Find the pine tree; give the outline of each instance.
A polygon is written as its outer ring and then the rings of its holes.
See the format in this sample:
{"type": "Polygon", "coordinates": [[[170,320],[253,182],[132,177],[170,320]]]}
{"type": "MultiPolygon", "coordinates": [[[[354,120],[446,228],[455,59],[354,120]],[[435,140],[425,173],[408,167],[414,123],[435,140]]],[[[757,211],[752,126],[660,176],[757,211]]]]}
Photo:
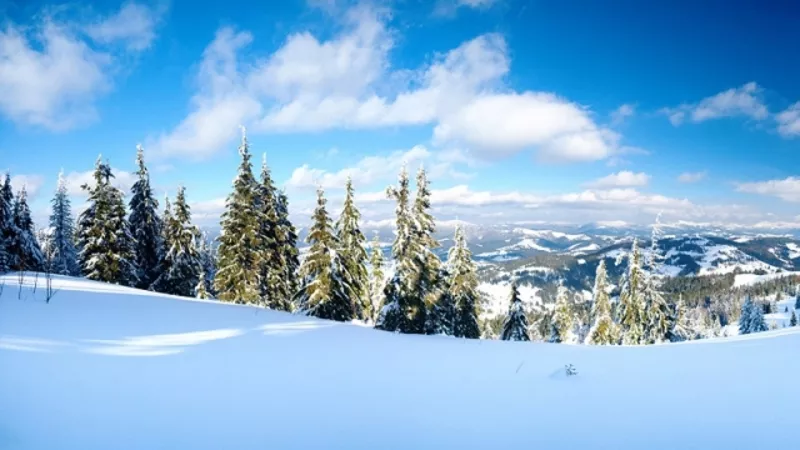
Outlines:
{"type": "MultiPolygon", "coordinates": [[[[422,305],[418,310],[418,318],[432,325],[428,325],[428,329],[436,329],[435,318],[429,321],[425,316],[428,311],[434,309],[438,300],[453,301],[443,296],[446,289],[444,281],[445,277],[440,258],[433,251],[441,245],[434,237],[435,229],[435,221],[430,212],[431,204],[431,193],[425,170],[421,166],[417,173],[416,182],[416,193],[412,211],[412,248],[416,252],[415,259],[419,267],[416,287],[411,293],[415,298],[414,303],[422,305]]],[[[450,307],[446,306],[442,309],[446,310],[450,307]]]]}
{"type": "Polygon", "coordinates": [[[635,345],[644,344],[646,341],[644,326],[646,320],[642,296],[642,286],[641,257],[639,252],[637,239],[633,240],[631,252],[627,255],[628,261],[628,269],[627,274],[622,286],[618,311],[619,322],[621,330],[622,343],[628,345],[635,345]]]}
{"type": "Polygon", "coordinates": [[[456,306],[456,314],[454,328],[454,336],[475,339],[480,338],[480,329],[478,319],[478,304],[479,300],[477,270],[470,251],[468,247],[463,229],[458,225],[455,231],[454,244],[449,251],[447,264],[449,277],[448,282],[448,291],[456,306]]]}
{"type": "MultiPolygon", "coordinates": [[[[444,289],[441,290],[435,301],[432,301],[426,314],[425,334],[434,335],[444,335],[453,336],[455,333],[455,328],[458,312],[456,299],[454,298],[445,281],[444,289]]],[[[442,278],[448,278],[446,271],[442,278]]]]}
{"type": "Polygon", "coordinates": [[[10,176],[7,172],[2,187],[0,187],[0,274],[9,270],[13,264],[13,259],[11,253],[11,243],[16,239],[17,231],[14,222],[13,207],[14,203],[13,192],[10,183],[10,176]]]}
{"type": "Polygon", "coordinates": [[[242,129],[242,140],[239,149],[241,160],[237,176],[233,182],[234,191],[227,198],[225,211],[222,216],[221,233],[218,239],[218,268],[215,278],[214,285],[218,299],[229,302],[257,304],[261,303],[260,286],[260,276],[261,260],[263,255],[260,231],[260,214],[256,206],[256,183],[252,171],[249,148],[244,129],[242,129]]]}
{"type": "Polygon", "coordinates": [[[194,289],[194,293],[196,298],[201,299],[210,299],[212,298],[210,294],[207,289],[207,279],[204,271],[201,271],[198,280],[198,282],[194,289]]]}
{"type": "Polygon", "coordinates": [[[199,274],[202,269],[199,254],[196,247],[196,242],[200,234],[198,229],[191,224],[191,212],[185,196],[185,189],[182,185],[178,190],[173,210],[164,225],[164,240],[166,249],[160,275],[152,284],[153,290],[174,295],[189,297],[195,295],[199,274]]]}
{"type": "Polygon", "coordinates": [[[27,202],[27,193],[24,186],[17,195],[13,210],[14,224],[16,231],[16,238],[11,241],[10,252],[13,262],[11,269],[21,271],[29,270],[34,271],[40,271],[44,269],[45,265],[45,258],[37,239],[27,202]]]}
{"type": "Polygon", "coordinates": [[[137,148],[137,180],[131,188],[130,210],[129,221],[134,239],[135,262],[137,269],[138,282],[137,287],[147,290],[159,276],[165,251],[162,237],[164,225],[157,212],[159,202],[153,197],[148,169],[145,165],[143,149],[140,144],[137,148]]]}
{"type": "Polygon", "coordinates": [[[619,341],[619,335],[616,323],[612,320],[610,299],[608,293],[608,289],[607,274],[605,266],[605,261],[601,259],[596,270],[595,281],[593,291],[593,304],[591,314],[593,320],[591,329],[588,334],[588,343],[598,345],[616,345],[619,341]]]}
{"type": "Polygon", "coordinates": [[[289,219],[288,204],[288,200],[284,191],[278,191],[278,207],[277,209],[281,231],[278,235],[284,240],[278,242],[279,250],[283,264],[282,271],[283,275],[280,287],[287,301],[286,303],[287,311],[294,311],[294,306],[292,300],[298,290],[298,286],[299,254],[297,247],[297,231],[289,219]]]}
{"type": "Polygon", "coordinates": [[[322,188],[317,189],[317,205],[312,218],[312,224],[306,240],[310,245],[310,249],[299,270],[302,282],[296,300],[300,308],[304,313],[321,318],[342,321],[351,321],[355,316],[354,292],[349,283],[349,276],[342,260],[337,251],[339,244],[326,209],[326,201],[322,188]]]}
{"type": "Polygon", "coordinates": [[[62,170],[59,174],[57,191],[52,201],[52,212],[50,216],[51,242],[48,253],[48,259],[52,273],[64,275],[75,276],[81,272],[78,264],[77,253],[74,242],[75,228],[71,208],[71,203],[67,191],[66,183],[62,170]]]}
{"type": "Polygon", "coordinates": [[[669,336],[669,340],[673,342],[678,342],[688,340],[692,338],[692,333],[690,324],[687,316],[684,302],[681,295],[675,307],[674,319],[669,336]]]}
{"type": "Polygon", "coordinates": [[[279,226],[278,203],[277,192],[264,153],[263,158],[259,184],[257,189],[256,208],[259,213],[259,230],[261,245],[260,284],[260,294],[264,305],[272,309],[287,311],[291,309],[289,305],[291,293],[285,291],[283,254],[280,249],[280,243],[285,240],[283,228],[279,226]]]}
{"type": "Polygon", "coordinates": [[[94,186],[84,185],[83,188],[88,194],[89,207],[80,215],[78,223],[78,235],[80,252],[79,258],[84,275],[89,279],[111,283],[133,286],[137,280],[132,237],[126,217],[125,205],[122,192],[111,184],[111,180],[114,176],[109,165],[98,158],[93,176],[94,186]]]}
{"type": "Polygon", "coordinates": [[[660,343],[668,340],[672,319],[670,309],[660,290],[659,282],[657,275],[662,259],[658,243],[662,233],[660,227],[659,216],[652,228],[651,241],[651,247],[648,253],[647,272],[641,272],[642,290],[642,299],[644,307],[645,331],[646,343],[660,343]]]}
{"type": "Polygon", "coordinates": [[[797,326],[797,322],[798,323],[796,314],[794,310],[792,310],[790,322],[790,326],[792,327],[797,326]]]}
{"type": "Polygon", "coordinates": [[[570,303],[567,289],[562,284],[558,289],[553,320],[553,326],[551,338],[551,342],[564,343],[569,342],[573,336],[571,332],[574,320],[573,313],[570,303]]]}
{"type": "Polygon", "coordinates": [[[397,187],[390,186],[387,190],[387,196],[395,200],[397,204],[395,212],[396,218],[395,240],[392,246],[392,253],[395,264],[395,274],[387,283],[384,292],[385,300],[376,324],[376,328],[391,331],[406,333],[423,333],[425,318],[425,306],[416,288],[419,284],[419,265],[416,260],[417,250],[413,247],[417,242],[414,238],[414,231],[411,212],[409,205],[409,183],[408,174],[404,165],[400,173],[397,187]]]}
{"type": "Polygon", "coordinates": [[[203,280],[205,284],[205,289],[209,295],[209,299],[214,296],[213,281],[216,271],[216,259],[214,251],[206,233],[202,233],[198,238],[197,245],[201,269],[203,276],[203,280]]]}
{"type": "Polygon", "coordinates": [[[370,265],[370,301],[371,303],[370,310],[372,314],[370,320],[377,320],[377,315],[384,303],[384,289],[386,285],[385,276],[383,270],[383,252],[380,245],[377,233],[371,244],[371,250],[369,263],[370,265]]]}
{"type": "Polygon", "coordinates": [[[529,341],[528,324],[523,305],[519,293],[516,282],[512,282],[511,287],[510,303],[508,312],[503,326],[503,330],[501,336],[501,340],[525,341],[529,341]]]}
{"type": "Polygon", "coordinates": [[[739,334],[747,334],[767,331],[768,329],[764,319],[763,310],[760,306],[756,304],[748,297],[743,305],[739,322],[739,334]]]}
{"type": "Polygon", "coordinates": [[[354,192],[352,181],[348,176],[346,183],[346,193],[342,212],[335,226],[335,230],[340,247],[339,254],[349,276],[349,283],[355,296],[353,300],[356,311],[356,318],[360,320],[368,320],[373,314],[371,307],[369,287],[369,276],[366,265],[368,256],[365,246],[366,240],[359,226],[360,214],[354,202],[354,192]]]}

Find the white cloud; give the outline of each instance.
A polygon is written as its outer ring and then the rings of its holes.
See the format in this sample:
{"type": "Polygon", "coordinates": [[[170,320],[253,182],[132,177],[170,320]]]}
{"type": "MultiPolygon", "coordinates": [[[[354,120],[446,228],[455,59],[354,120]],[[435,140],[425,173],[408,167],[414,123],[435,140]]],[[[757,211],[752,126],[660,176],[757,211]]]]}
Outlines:
{"type": "MultiPolygon", "coordinates": [[[[91,186],[95,186],[95,181],[93,175],[95,170],[89,170],[82,172],[71,172],[65,175],[65,179],[67,186],[67,190],[70,195],[77,196],[85,196],[88,194],[81,188],[85,184],[91,186]]],[[[127,172],[112,167],[113,178],[111,184],[121,189],[127,195],[131,187],[135,182],[138,177],[133,173],[127,172]]]]}
{"type": "Polygon", "coordinates": [[[682,183],[695,183],[704,180],[707,176],[707,171],[701,171],[697,172],[687,172],[681,173],[678,177],[678,181],[682,183]]]}
{"type": "Polygon", "coordinates": [[[13,175],[11,178],[10,183],[15,193],[19,191],[24,187],[26,189],[29,200],[36,197],[44,183],[44,177],[40,175],[13,175]]]}
{"type": "Polygon", "coordinates": [[[651,176],[643,172],[636,173],[629,171],[621,171],[604,177],[603,177],[586,184],[586,186],[598,189],[603,189],[619,187],[630,187],[647,186],[651,176]]]}
{"type": "Polygon", "coordinates": [[[625,122],[627,118],[631,117],[635,115],[635,105],[629,104],[623,104],[611,113],[611,120],[613,125],[619,125],[625,122]]]}
{"type": "Polygon", "coordinates": [[[736,190],[740,192],[751,193],[776,197],[791,202],[800,202],[800,178],[792,177],[787,177],[786,179],[780,180],[771,180],[760,182],[737,183],[736,190]]]}
{"type": "Polygon", "coordinates": [[[769,116],[769,112],[761,97],[762,88],[753,81],[736,88],[732,88],[692,104],[683,104],[674,108],[664,108],[660,111],[667,116],[673,125],[678,126],[688,117],[691,121],[697,123],[717,118],[742,116],[761,121],[769,116]]]}
{"type": "Polygon", "coordinates": [[[145,5],[129,1],[116,14],[100,19],[86,27],[86,33],[95,41],[106,44],[113,43],[117,41],[123,42],[129,50],[140,51],[148,49],[156,37],[155,28],[161,13],[145,5]]]}
{"type": "Polygon", "coordinates": [[[618,150],[619,135],[596,124],[589,110],[551,93],[510,91],[504,83],[510,64],[505,41],[498,33],[482,35],[432,59],[430,63],[413,70],[391,70],[388,55],[394,44],[394,31],[386,27],[386,12],[361,6],[347,11],[344,30],[324,42],[307,32],[291,34],[278,50],[256,64],[241,69],[237,61],[238,54],[251,39],[250,34],[223,29],[205,52],[199,75],[200,92],[194,97],[192,112],[176,129],[161,136],[155,146],[163,153],[205,157],[224,148],[236,133],[235,120],[255,125],[250,131],[266,133],[322,131],[335,128],[358,129],[413,125],[434,125],[434,142],[468,148],[478,155],[496,157],[528,149],[538,151],[540,159],[547,161],[590,161],[606,158],[618,150]]]}
{"type": "MultiPolygon", "coordinates": [[[[11,23],[0,29],[0,112],[16,123],[37,126],[52,130],[66,130],[95,120],[97,116],[94,101],[112,88],[112,75],[116,68],[116,58],[114,54],[93,46],[77,31],[81,26],[75,23],[58,23],[49,16],[28,28],[11,23]]],[[[125,6],[120,14],[127,10],[138,10],[134,3],[125,6]]],[[[130,18],[131,13],[125,13],[124,17],[130,18]]]]}
{"type": "Polygon", "coordinates": [[[789,138],[797,136],[800,136],[800,101],[790,106],[785,110],[776,115],[776,119],[778,123],[778,132],[783,136],[789,138]]]}

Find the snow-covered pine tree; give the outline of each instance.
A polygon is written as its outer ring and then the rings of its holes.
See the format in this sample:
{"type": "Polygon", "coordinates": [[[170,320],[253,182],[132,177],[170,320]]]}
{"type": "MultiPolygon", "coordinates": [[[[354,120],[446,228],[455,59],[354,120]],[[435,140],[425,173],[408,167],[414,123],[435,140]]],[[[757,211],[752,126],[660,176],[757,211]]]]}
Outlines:
{"type": "Polygon", "coordinates": [[[505,319],[501,336],[501,340],[525,341],[529,341],[528,324],[523,305],[516,282],[512,282],[511,287],[509,310],[505,319]]]}
{"type": "Polygon", "coordinates": [[[194,290],[195,297],[199,299],[208,299],[212,298],[210,294],[207,289],[207,278],[204,271],[201,270],[199,275],[198,282],[194,290]]]}
{"type": "Polygon", "coordinates": [[[790,326],[793,327],[797,326],[797,322],[798,324],[796,313],[793,309],[791,313],[790,326]]]}
{"type": "Polygon", "coordinates": [[[455,231],[454,244],[449,251],[447,264],[448,272],[448,290],[456,305],[456,314],[453,334],[457,337],[476,339],[480,338],[480,329],[478,319],[478,309],[480,297],[478,289],[477,269],[473,260],[471,252],[468,247],[464,231],[461,227],[457,226],[455,231]]]}
{"type": "Polygon", "coordinates": [[[634,238],[631,251],[627,256],[628,262],[628,270],[622,285],[618,314],[622,343],[628,345],[637,345],[646,343],[645,329],[644,328],[646,321],[642,296],[642,282],[641,255],[638,246],[638,240],[634,238]]]}
{"type": "Polygon", "coordinates": [[[644,325],[646,343],[660,343],[668,340],[673,318],[669,307],[660,290],[660,281],[657,274],[663,260],[658,243],[662,235],[659,215],[652,227],[651,238],[651,246],[646,263],[647,271],[641,272],[642,286],[641,292],[644,309],[644,316],[646,321],[644,325]]]}
{"type": "Polygon", "coordinates": [[[26,270],[37,271],[43,270],[45,266],[45,258],[36,236],[36,234],[27,201],[27,193],[24,185],[16,197],[13,212],[16,231],[16,238],[11,243],[10,252],[13,259],[14,263],[11,267],[13,270],[22,271],[26,270]]]}
{"type": "Polygon", "coordinates": [[[259,214],[259,233],[261,246],[260,283],[259,289],[263,305],[272,309],[290,311],[288,292],[284,292],[282,254],[279,248],[279,243],[285,239],[282,235],[284,231],[279,225],[277,190],[272,179],[271,172],[267,163],[266,154],[263,154],[260,182],[257,188],[256,207],[259,214]]]}
{"type": "Polygon", "coordinates": [[[767,331],[768,328],[764,320],[763,310],[761,306],[753,302],[750,297],[748,297],[742,307],[739,323],[739,334],[749,334],[759,332],[767,331]]]}
{"type": "Polygon", "coordinates": [[[74,276],[80,273],[77,252],[74,242],[75,228],[71,208],[71,202],[68,195],[66,181],[62,170],[59,174],[57,191],[51,202],[52,210],[50,217],[50,225],[51,231],[48,258],[51,273],[74,276]]]}
{"type": "Polygon", "coordinates": [[[571,332],[574,320],[573,313],[569,300],[569,296],[566,288],[562,284],[558,288],[554,312],[553,323],[553,331],[554,335],[551,335],[551,342],[564,343],[569,342],[573,337],[571,332]]]}
{"type": "Polygon", "coordinates": [[[397,187],[391,186],[387,188],[387,196],[397,202],[396,209],[395,239],[392,248],[392,253],[395,264],[395,274],[387,283],[384,292],[385,301],[376,323],[376,328],[391,331],[406,333],[423,333],[425,321],[425,306],[416,288],[419,284],[419,277],[420,267],[416,259],[417,251],[413,220],[410,207],[409,182],[408,173],[404,165],[399,175],[397,187]]]}
{"type": "Polygon", "coordinates": [[[203,280],[205,284],[205,289],[211,298],[214,294],[213,285],[213,281],[216,271],[216,255],[206,232],[202,232],[198,239],[197,245],[201,269],[202,267],[203,280]]]}
{"type": "Polygon", "coordinates": [[[160,276],[152,283],[152,289],[156,291],[186,297],[194,296],[198,281],[199,274],[202,269],[199,254],[196,247],[196,241],[199,236],[199,231],[191,222],[191,212],[185,196],[185,188],[181,185],[178,190],[173,209],[164,225],[166,252],[164,256],[160,276]]]}
{"type": "Polygon", "coordinates": [[[10,174],[6,173],[2,187],[0,187],[0,273],[8,271],[13,264],[13,258],[11,254],[11,243],[15,240],[18,233],[14,221],[13,205],[14,205],[13,191],[10,184],[10,174]]]}
{"type": "Polygon", "coordinates": [[[431,204],[430,200],[431,194],[429,183],[425,169],[420,166],[416,178],[416,192],[412,212],[412,247],[416,252],[415,259],[419,267],[418,271],[417,284],[410,293],[420,298],[413,301],[421,304],[418,318],[429,324],[427,329],[436,329],[437,325],[424,317],[428,311],[433,309],[442,296],[446,288],[444,281],[441,259],[433,251],[441,245],[434,237],[435,229],[435,221],[430,212],[431,204]]]}
{"type": "Polygon", "coordinates": [[[239,303],[259,304],[261,300],[260,291],[260,275],[261,259],[263,255],[260,232],[260,215],[256,207],[256,188],[257,184],[252,172],[251,157],[245,131],[242,126],[242,139],[239,149],[241,160],[237,176],[233,183],[234,191],[227,198],[225,211],[222,216],[218,252],[218,268],[214,282],[217,298],[224,301],[239,303]]]}
{"type": "Polygon", "coordinates": [[[688,318],[684,301],[680,295],[679,299],[675,306],[674,319],[671,326],[671,330],[669,336],[669,340],[672,342],[679,342],[691,339],[692,337],[691,325],[688,318]]]}
{"type": "Polygon", "coordinates": [[[287,300],[288,311],[294,311],[294,306],[292,300],[298,289],[299,253],[297,247],[297,241],[298,237],[296,229],[289,218],[288,201],[286,194],[282,190],[278,192],[278,208],[279,226],[282,232],[277,235],[284,239],[278,242],[279,249],[281,256],[281,260],[284,264],[282,270],[283,274],[281,288],[287,300]]]}
{"type": "Polygon", "coordinates": [[[354,202],[354,191],[352,181],[348,176],[345,187],[346,191],[343,208],[335,226],[335,230],[340,247],[338,251],[349,277],[349,283],[354,294],[353,302],[355,307],[356,318],[360,320],[368,320],[372,315],[369,287],[369,276],[366,265],[368,256],[365,246],[366,240],[359,226],[361,215],[354,202]]]}
{"type": "Polygon", "coordinates": [[[425,334],[434,335],[445,335],[452,336],[455,332],[455,324],[457,317],[458,310],[456,301],[448,287],[448,282],[449,276],[446,271],[442,270],[442,276],[444,281],[440,282],[441,290],[438,294],[435,300],[430,302],[429,308],[426,313],[425,334]]]}
{"type": "Polygon", "coordinates": [[[378,234],[376,233],[372,242],[369,262],[370,266],[370,301],[371,303],[370,310],[372,314],[370,318],[371,322],[377,320],[378,313],[384,302],[384,290],[386,283],[383,267],[384,263],[383,258],[383,252],[380,246],[378,234]]]}
{"type": "Polygon", "coordinates": [[[351,321],[355,316],[354,293],[349,283],[349,276],[343,263],[336,249],[340,247],[334,232],[332,222],[327,212],[324,192],[320,186],[317,191],[317,205],[312,218],[312,223],[306,240],[310,245],[310,249],[299,270],[302,284],[295,301],[301,310],[306,314],[321,318],[342,321],[351,321]]]}
{"type": "Polygon", "coordinates": [[[131,198],[129,204],[130,213],[129,218],[130,227],[134,238],[134,248],[138,279],[137,286],[143,289],[148,289],[159,276],[165,251],[163,239],[163,223],[157,212],[158,202],[154,197],[151,187],[149,173],[144,161],[144,152],[142,146],[138,144],[136,161],[137,165],[137,180],[131,188],[131,198]]]}
{"type": "Polygon", "coordinates": [[[608,285],[607,274],[605,266],[605,261],[601,259],[596,270],[596,274],[593,292],[593,302],[591,314],[592,320],[592,326],[588,334],[588,343],[596,345],[616,345],[619,341],[619,335],[616,323],[612,320],[610,299],[608,293],[608,285]]]}
{"type": "Polygon", "coordinates": [[[111,283],[133,286],[137,280],[132,237],[126,217],[125,205],[122,192],[110,182],[114,176],[109,165],[99,157],[93,174],[94,184],[81,186],[88,194],[89,207],[79,216],[78,227],[78,245],[80,249],[79,258],[84,275],[89,279],[111,283]]]}

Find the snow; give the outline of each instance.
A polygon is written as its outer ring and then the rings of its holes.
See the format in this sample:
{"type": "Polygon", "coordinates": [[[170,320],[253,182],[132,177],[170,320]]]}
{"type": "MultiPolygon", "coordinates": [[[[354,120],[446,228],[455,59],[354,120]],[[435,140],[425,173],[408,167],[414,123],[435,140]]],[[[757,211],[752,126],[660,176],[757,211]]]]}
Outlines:
{"type": "Polygon", "coordinates": [[[800,272],[784,272],[780,273],[777,273],[761,275],[749,274],[736,274],[734,281],[734,287],[738,287],[752,285],[783,277],[800,275],[800,272]]]}
{"type": "MultiPolygon", "coordinates": [[[[491,283],[483,282],[479,284],[478,289],[484,296],[485,301],[482,305],[482,317],[487,318],[503,316],[508,312],[511,288],[509,282],[491,283]]],[[[522,303],[528,308],[542,301],[537,295],[540,289],[526,284],[519,284],[518,289],[522,303]]]]}
{"type": "Polygon", "coordinates": [[[800,343],[800,326],[744,336],[644,347],[599,347],[517,342],[465,340],[444,337],[406,336],[251,307],[185,299],[68,278],[55,279],[56,296],[46,305],[41,283],[35,293],[27,286],[18,300],[15,275],[0,277],[5,284],[0,304],[0,448],[18,450],[122,450],[166,448],[207,449],[306,449],[310,448],[387,449],[583,448],[624,450],[685,448],[710,449],[795,448],[791,431],[776,433],[763,430],[793,430],[800,393],[792,387],[800,370],[800,359],[791,356],[800,343]],[[571,363],[578,375],[568,377],[561,373],[571,363]]]}
{"type": "Polygon", "coordinates": [[[528,238],[524,238],[515,244],[503,247],[498,250],[501,251],[509,251],[517,249],[528,249],[537,250],[545,252],[552,252],[553,250],[549,248],[543,246],[537,243],[534,239],[528,238]]]}
{"type": "Polygon", "coordinates": [[[565,239],[570,241],[579,240],[590,240],[591,238],[584,234],[569,234],[562,232],[551,230],[534,230],[522,228],[516,228],[512,231],[515,233],[538,238],[555,239],[565,239]]]}
{"type": "Polygon", "coordinates": [[[580,246],[580,244],[576,244],[569,248],[568,251],[575,255],[593,252],[598,250],[602,247],[595,243],[591,243],[591,244],[580,246]]]}
{"type": "Polygon", "coordinates": [[[790,259],[793,259],[800,258],[800,247],[795,243],[791,242],[786,244],[786,246],[789,251],[788,255],[790,259]]]}

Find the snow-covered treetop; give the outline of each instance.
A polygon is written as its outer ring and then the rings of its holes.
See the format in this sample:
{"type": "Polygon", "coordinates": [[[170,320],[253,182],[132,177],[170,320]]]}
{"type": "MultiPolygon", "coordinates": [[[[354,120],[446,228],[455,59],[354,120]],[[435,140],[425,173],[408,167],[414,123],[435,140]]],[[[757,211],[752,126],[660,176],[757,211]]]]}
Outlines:
{"type": "Polygon", "coordinates": [[[249,152],[248,151],[249,148],[246,136],[246,129],[244,125],[239,125],[240,130],[242,135],[241,139],[241,143],[239,148],[239,152],[241,156],[245,156],[245,154],[249,152]]]}

